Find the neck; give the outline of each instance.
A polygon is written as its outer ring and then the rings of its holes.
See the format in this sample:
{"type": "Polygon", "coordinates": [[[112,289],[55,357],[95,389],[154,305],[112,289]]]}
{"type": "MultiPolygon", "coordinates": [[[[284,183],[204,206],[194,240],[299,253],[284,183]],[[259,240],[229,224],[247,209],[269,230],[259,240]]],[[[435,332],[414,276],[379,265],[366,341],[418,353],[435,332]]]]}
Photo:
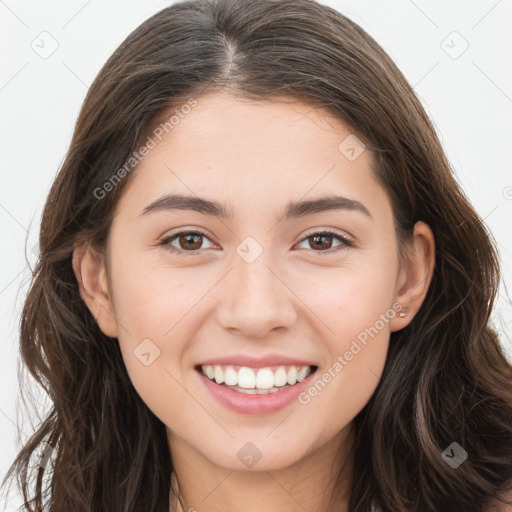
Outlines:
{"type": "Polygon", "coordinates": [[[352,463],[348,451],[353,441],[353,432],[350,425],[323,446],[290,466],[264,471],[251,470],[241,471],[230,469],[214,464],[170,430],[167,431],[174,469],[177,478],[180,498],[185,511],[191,508],[213,512],[233,512],[241,510],[245,512],[295,512],[300,509],[310,512],[328,512],[335,505],[338,512],[348,512],[351,485],[352,463]]]}

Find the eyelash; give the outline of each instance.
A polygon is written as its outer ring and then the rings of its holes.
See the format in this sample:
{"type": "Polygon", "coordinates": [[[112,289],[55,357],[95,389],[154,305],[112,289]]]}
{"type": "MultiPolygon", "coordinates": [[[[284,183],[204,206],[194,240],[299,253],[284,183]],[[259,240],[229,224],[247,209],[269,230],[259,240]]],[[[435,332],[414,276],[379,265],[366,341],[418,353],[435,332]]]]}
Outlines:
{"type": "MultiPolygon", "coordinates": [[[[326,235],[337,239],[342,243],[340,246],[323,251],[319,250],[314,250],[312,251],[322,255],[331,254],[354,246],[353,242],[344,236],[332,230],[322,230],[324,231],[315,232],[303,238],[299,243],[318,235],[326,235]]],[[[170,242],[182,235],[197,235],[205,238],[211,241],[210,238],[200,231],[187,230],[178,232],[163,239],[157,244],[160,246],[165,246],[166,249],[173,253],[180,253],[190,255],[196,255],[203,251],[202,249],[194,251],[187,251],[182,249],[178,249],[170,245],[170,242]]]]}

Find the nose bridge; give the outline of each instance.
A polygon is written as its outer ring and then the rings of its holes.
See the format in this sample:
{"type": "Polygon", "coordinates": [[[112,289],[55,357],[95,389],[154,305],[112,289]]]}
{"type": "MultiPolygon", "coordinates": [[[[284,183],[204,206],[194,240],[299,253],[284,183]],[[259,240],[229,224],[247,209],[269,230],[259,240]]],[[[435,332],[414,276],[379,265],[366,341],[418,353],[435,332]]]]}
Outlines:
{"type": "Polygon", "coordinates": [[[239,300],[260,301],[268,302],[278,295],[279,295],[278,286],[283,286],[276,277],[276,269],[271,270],[273,265],[270,257],[265,257],[262,255],[256,261],[249,263],[242,260],[238,261],[235,265],[235,275],[233,276],[236,280],[235,289],[239,300]]]}
{"type": "Polygon", "coordinates": [[[233,258],[233,269],[228,278],[229,284],[222,295],[219,307],[221,324],[226,328],[235,328],[255,337],[262,336],[269,330],[279,326],[290,326],[295,320],[295,314],[292,300],[293,296],[282,281],[285,281],[284,271],[282,272],[272,251],[265,248],[252,237],[247,237],[236,249],[236,253],[233,258]]]}

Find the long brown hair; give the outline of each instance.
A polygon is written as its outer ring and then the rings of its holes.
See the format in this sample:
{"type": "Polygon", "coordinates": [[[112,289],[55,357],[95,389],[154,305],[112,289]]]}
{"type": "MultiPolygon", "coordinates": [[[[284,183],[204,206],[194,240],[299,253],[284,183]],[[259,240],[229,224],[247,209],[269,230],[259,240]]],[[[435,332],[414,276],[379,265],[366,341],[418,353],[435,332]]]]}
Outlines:
{"type": "Polygon", "coordinates": [[[40,255],[21,317],[21,354],[25,366],[48,394],[53,404],[44,421],[18,454],[3,482],[16,475],[26,501],[25,510],[64,512],[104,511],[113,512],[167,512],[172,468],[164,425],[147,407],[132,387],[117,343],[103,334],[80,296],[71,261],[74,244],[85,240],[100,252],[104,249],[115,207],[132,174],[130,167],[118,172],[144,142],[156,119],[206,92],[225,90],[238,97],[259,100],[285,95],[328,108],[351,128],[375,155],[375,173],[392,200],[398,240],[406,240],[418,219],[429,224],[437,241],[434,276],[421,309],[405,329],[392,333],[384,372],[375,393],[354,420],[355,431],[353,483],[349,511],[368,512],[374,504],[385,512],[478,511],[511,488],[512,476],[512,368],[489,321],[500,280],[499,264],[493,239],[457,183],[432,124],[410,85],[383,49],[362,28],[338,12],[311,0],[192,0],[173,4],[151,17],[130,34],[101,69],[84,101],[68,152],[45,205],[40,232],[40,255]],[[455,441],[470,454],[456,470],[440,454],[455,441]],[[44,462],[36,458],[37,474],[33,479],[28,472],[33,457],[43,455],[44,462]]]}

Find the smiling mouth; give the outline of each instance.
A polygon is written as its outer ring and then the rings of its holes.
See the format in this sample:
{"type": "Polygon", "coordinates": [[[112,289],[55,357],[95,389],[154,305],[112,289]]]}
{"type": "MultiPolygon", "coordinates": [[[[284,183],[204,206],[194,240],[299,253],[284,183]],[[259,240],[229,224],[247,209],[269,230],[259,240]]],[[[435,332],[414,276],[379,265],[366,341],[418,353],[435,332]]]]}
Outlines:
{"type": "Polygon", "coordinates": [[[214,383],[220,386],[240,393],[261,395],[264,394],[276,393],[299,383],[312,374],[319,368],[314,365],[307,366],[283,365],[261,368],[253,368],[241,366],[223,365],[196,365],[195,370],[214,383]]]}

